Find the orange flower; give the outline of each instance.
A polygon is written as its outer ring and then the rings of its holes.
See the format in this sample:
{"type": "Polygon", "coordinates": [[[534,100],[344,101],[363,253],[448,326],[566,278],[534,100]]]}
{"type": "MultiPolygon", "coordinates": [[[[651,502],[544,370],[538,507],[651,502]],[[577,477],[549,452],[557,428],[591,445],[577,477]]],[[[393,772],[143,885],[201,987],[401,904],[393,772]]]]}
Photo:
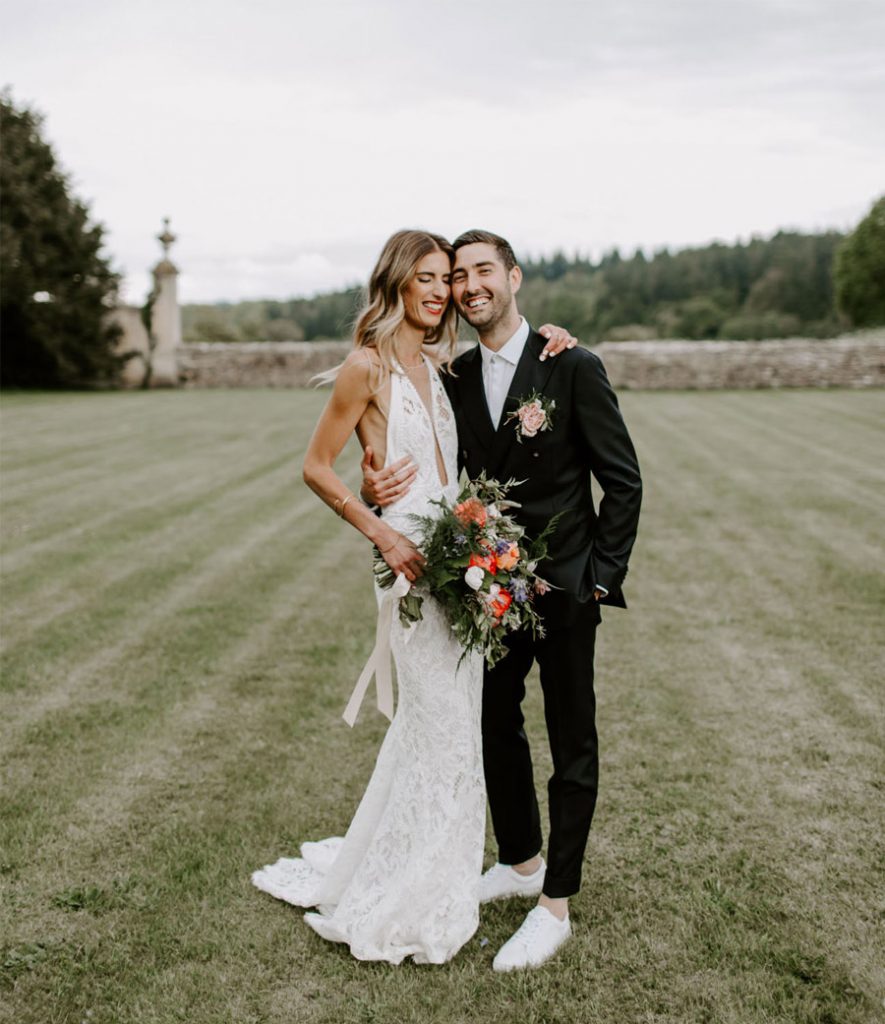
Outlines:
{"type": "Polygon", "coordinates": [[[471,554],[469,562],[469,566],[479,566],[487,572],[494,576],[497,572],[497,559],[495,555],[491,553],[489,555],[483,556],[476,554],[471,554]]]}
{"type": "Polygon", "coordinates": [[[511,542],[509,548],[502,553],[497,553],[497,559],[498,567],[505,571],[509,571],[517,565],[519,558],[519,548],[517,543],[511,542]]]}
{"type": "Polygon", "coordinates": [[[487,519],[486,509],[480,500],[476,498],[471,498],[455,506],[453,512],[457,520],[464,526],[468,526],[471,522],[475,523],[481,528],[485,526],[487,519]]]}
{"type": "Polygon", "coordinates": [[[508,590],[502,588],[498,593],[495,599],[490,602],[491,609],[496,617],[500,619],[507,610],[512,602],[512,596],[508,590]]]}

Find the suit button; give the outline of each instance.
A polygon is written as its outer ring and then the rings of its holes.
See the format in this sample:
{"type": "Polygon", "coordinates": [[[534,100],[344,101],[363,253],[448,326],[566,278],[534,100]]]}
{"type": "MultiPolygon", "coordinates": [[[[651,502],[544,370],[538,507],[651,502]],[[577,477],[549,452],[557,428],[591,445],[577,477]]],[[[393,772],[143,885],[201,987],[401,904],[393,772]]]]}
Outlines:
{"type": "Polygon", "coordinates": [[[539,452],[536,451],[532,453],[532,454],[534,458],[538,458],[539,456],[539,452]]]}

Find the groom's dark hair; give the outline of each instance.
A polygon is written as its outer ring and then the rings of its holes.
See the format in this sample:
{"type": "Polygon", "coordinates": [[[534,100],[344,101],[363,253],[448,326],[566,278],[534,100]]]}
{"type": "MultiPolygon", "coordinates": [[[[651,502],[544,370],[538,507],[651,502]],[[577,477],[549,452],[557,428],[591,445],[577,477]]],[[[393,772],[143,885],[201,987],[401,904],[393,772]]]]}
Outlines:
{"type": "Polygon", "coordinates": [[[512,246],[502,237],[489,231],[478,229],[471,229],[458,236],[452,245],[455,251],[464,246],[472,244],[483,243],[491,245],[495,248],[507,272],[508,272],[518,264],[512,246]]]}

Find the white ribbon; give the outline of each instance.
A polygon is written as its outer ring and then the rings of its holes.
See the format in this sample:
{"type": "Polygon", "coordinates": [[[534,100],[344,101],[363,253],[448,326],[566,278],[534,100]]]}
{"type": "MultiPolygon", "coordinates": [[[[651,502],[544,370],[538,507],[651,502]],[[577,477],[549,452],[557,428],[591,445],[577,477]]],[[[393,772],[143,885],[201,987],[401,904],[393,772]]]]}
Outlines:
{"type": "Polygon", "coordinates": [[[408,594],[411,584],[402,572],[400,573],[392,586],[383,597],[379,609],[374,649],[361,673],[343,714],[343,718],[349,726],[353,727],[373,674],[376,678],[377,708],[391,721],[394,709],[390,659],[391,655],[390,638],[394,607],[400,599],[408,594]]]}

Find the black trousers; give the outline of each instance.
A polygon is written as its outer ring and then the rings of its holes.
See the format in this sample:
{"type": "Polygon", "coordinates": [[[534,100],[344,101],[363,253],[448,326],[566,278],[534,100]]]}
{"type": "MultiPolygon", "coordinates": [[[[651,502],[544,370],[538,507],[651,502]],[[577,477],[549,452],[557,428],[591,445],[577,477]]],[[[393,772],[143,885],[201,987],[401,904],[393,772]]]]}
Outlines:
{"type": "Polygon", "coordinates": [[[526,693],[525,680],[535,660],[539,666],[547,727],[554,770],[548,784],[550,827],[544,893],[551,898],[571,896],[579,890],[582,864],[597,797],[598,785],[598,745],[595,721],[594,656],[596,629],[601,617],[596,602],[579,603],[569,595],[558,593],[545,598],[544,618],[547,636],[537,641],[527,632],[510,635],[507,641],[509,653],[491,669],[485,667],[482,718],[484,772],[500,863],[517,864],[532,859],[542,848],[542,835],[529,746],[520,705],[526,693]]]}

